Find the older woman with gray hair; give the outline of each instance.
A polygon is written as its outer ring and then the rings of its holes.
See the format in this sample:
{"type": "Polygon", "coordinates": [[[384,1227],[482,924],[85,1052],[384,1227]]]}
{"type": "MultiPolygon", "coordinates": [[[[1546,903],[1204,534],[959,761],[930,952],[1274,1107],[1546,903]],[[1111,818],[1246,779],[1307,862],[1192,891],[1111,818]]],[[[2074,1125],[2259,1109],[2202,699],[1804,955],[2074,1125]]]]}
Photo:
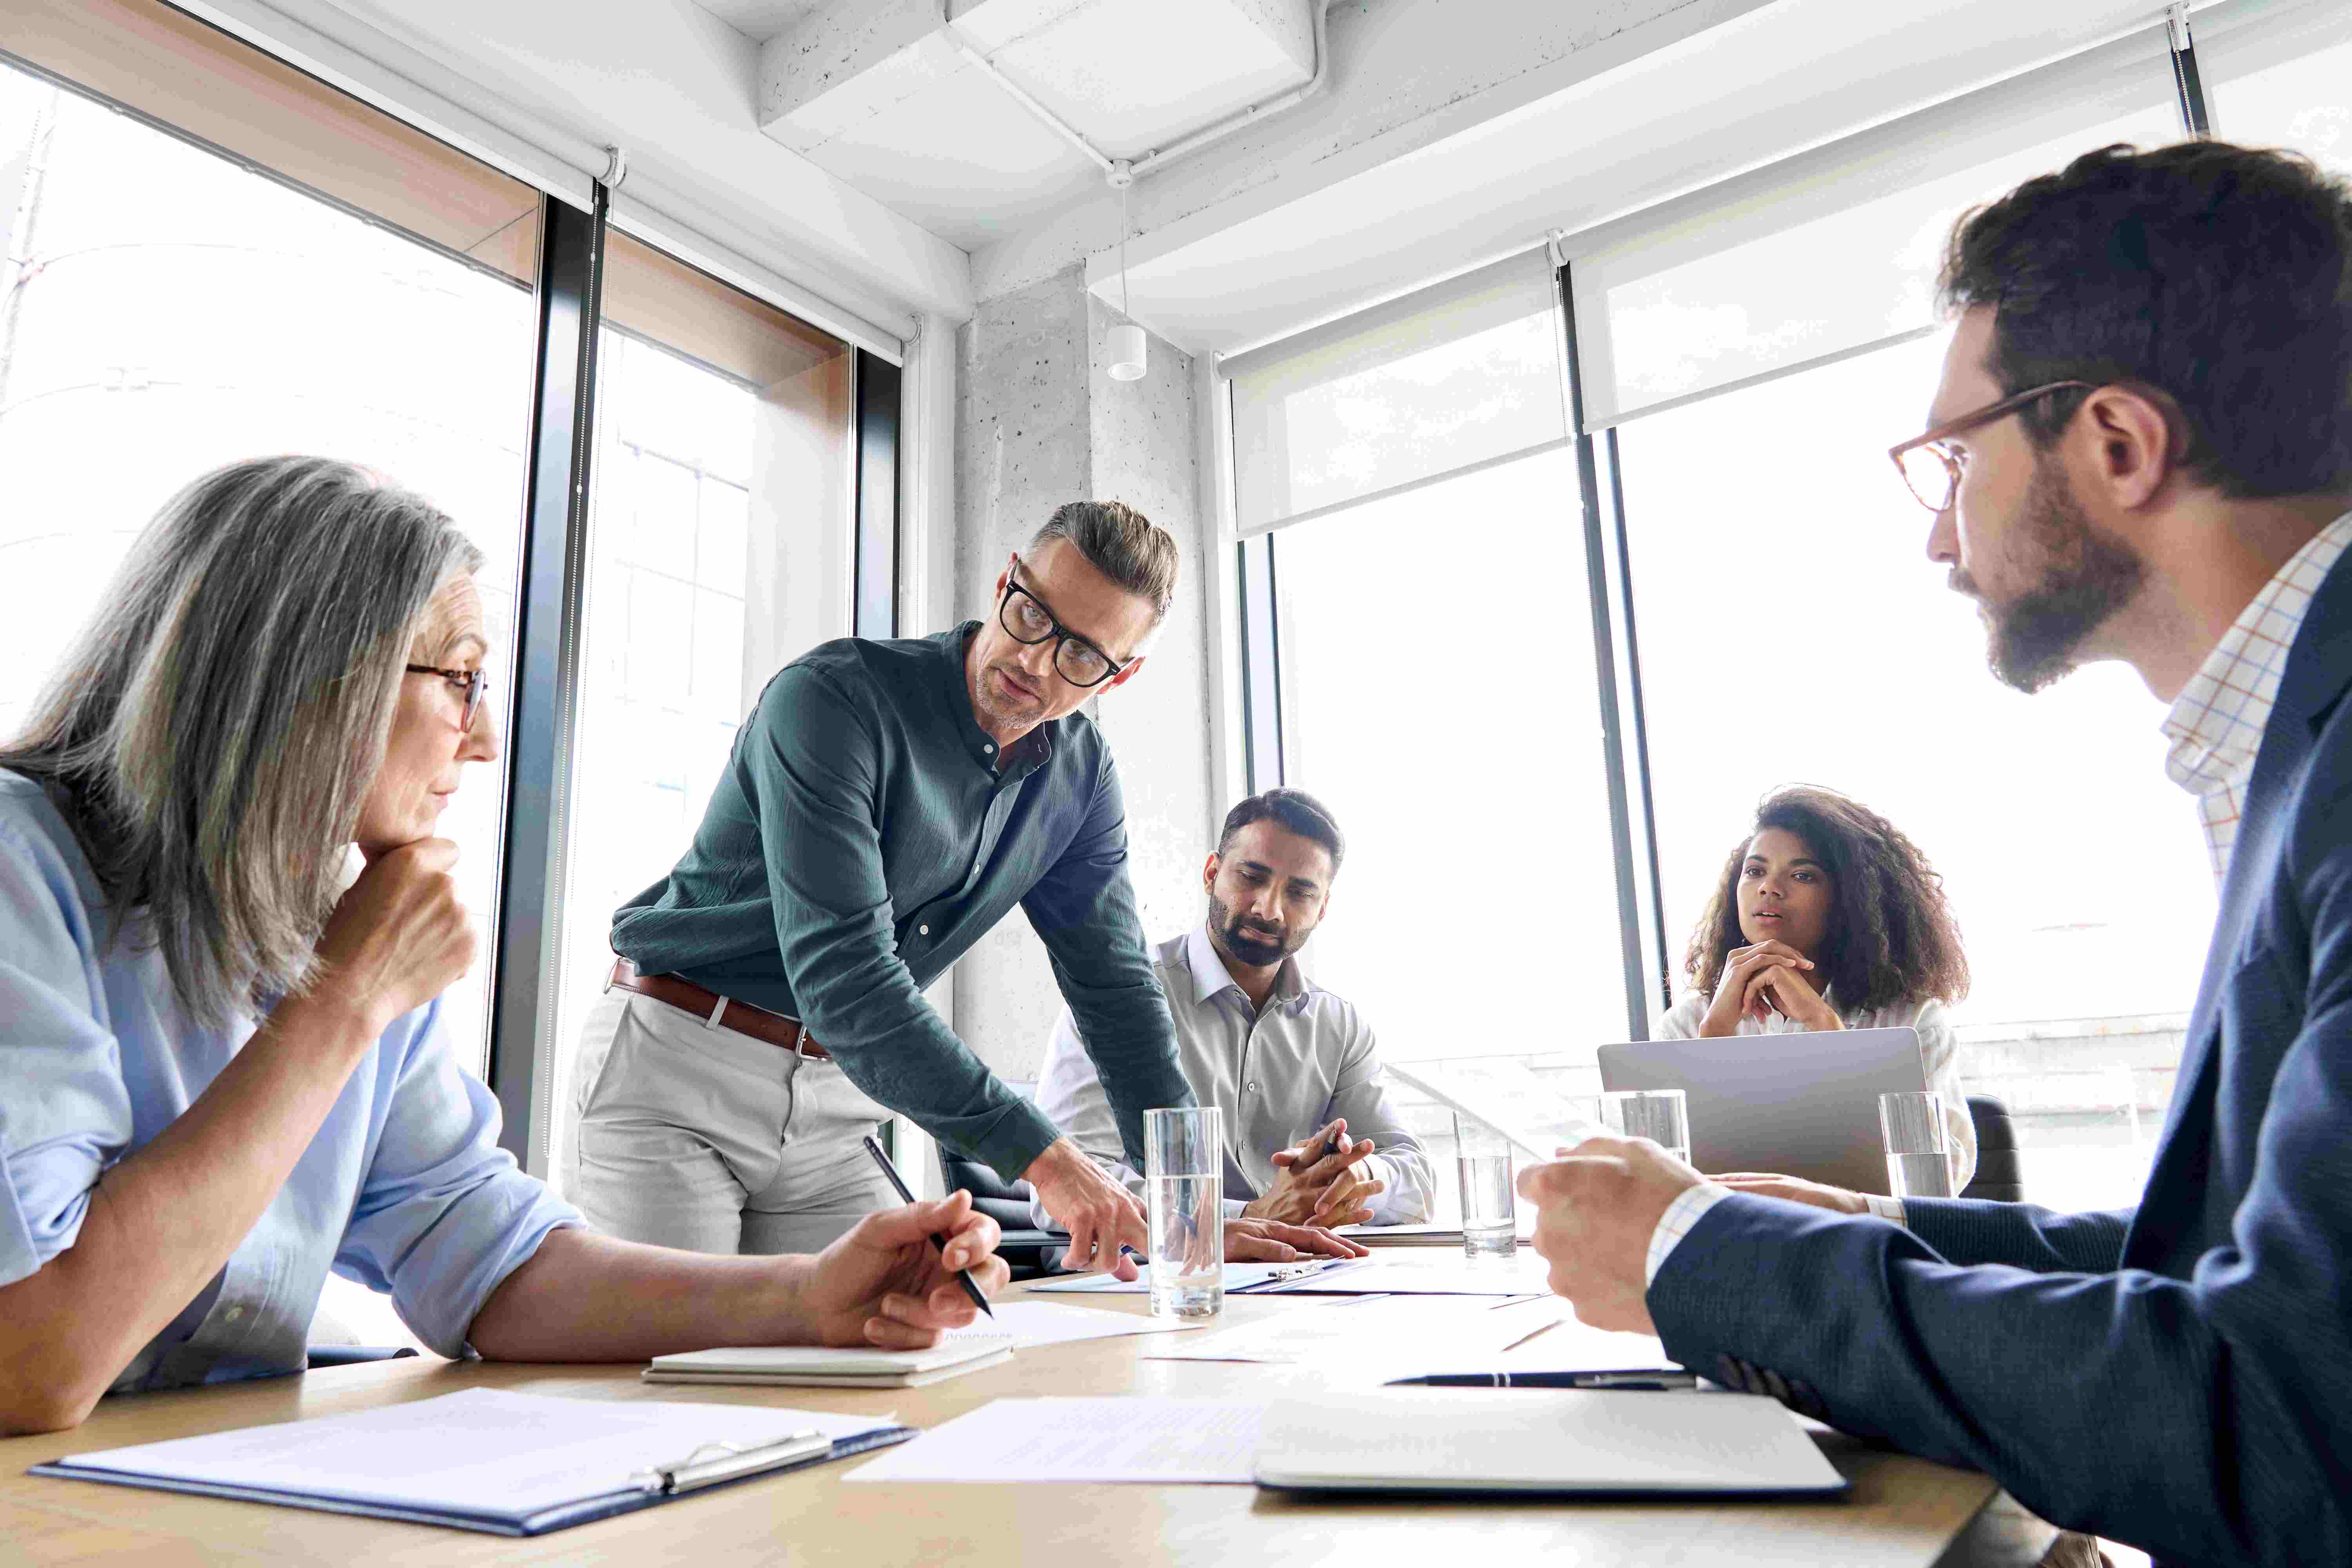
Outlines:
{"type": "Polygon", "coordinates": [[[386,1292],[418,1335],[443,1353],[521,1360],[615,1361],[722,1343],[795,1342],[920,1346],[974,1315],[948,1270],[967,1266],[990,1290],[1004,1282],[994,1226],[962,1195],[874,1215],[817,1257],[716,1258],[598,1237],[497,1146],[497,1103],[447,1053],[437,1000],[474,963],[475,942],[450,876],[457,849],[434,832],[466,765],[499,752],[480,668],[488,650],[472,546],[429,504],[343,462],[285,457],[234,465],[197,479],[155,519],[50,686],[28,731],[0,749],[0,1433],[74,1426],[102,1394],[301,1370],[310,1321],[330,1267],[386,1292]],[[352,846],[365,868],[345,888],[352,846]]]}

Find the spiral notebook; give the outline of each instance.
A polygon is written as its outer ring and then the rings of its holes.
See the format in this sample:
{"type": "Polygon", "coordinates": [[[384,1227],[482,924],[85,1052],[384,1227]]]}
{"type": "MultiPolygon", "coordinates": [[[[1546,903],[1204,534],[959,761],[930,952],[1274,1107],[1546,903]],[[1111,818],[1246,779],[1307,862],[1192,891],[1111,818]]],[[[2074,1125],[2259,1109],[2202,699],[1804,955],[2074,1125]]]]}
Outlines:
{"type": "Polygon", "coordinates": [[[856,1455],[908,1439],[915,1429],[870,1417],[771,1407],[551,1397],[480,1388],[360,1412],[76,1455],[31,1468],[35,1475],[243,1500],[519,1536],[536,1535],[695,1495],[703,1489],[856,1455]]]}

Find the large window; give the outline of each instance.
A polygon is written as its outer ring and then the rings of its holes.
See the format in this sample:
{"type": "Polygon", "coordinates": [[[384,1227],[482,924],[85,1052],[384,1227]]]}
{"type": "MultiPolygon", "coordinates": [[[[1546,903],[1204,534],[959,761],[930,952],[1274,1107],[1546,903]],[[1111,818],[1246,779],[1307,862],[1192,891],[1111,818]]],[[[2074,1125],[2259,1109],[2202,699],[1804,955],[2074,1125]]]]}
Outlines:
{"type": "Polygon", "coordinates": [[[1349,838],[1349,857],[1311,954],[1318,982],[1355,1002],[1379,1036],[1384,1055],[1402,1061],[1482,1053],[1506,1044],[1534,1050],[1623,1038],[1625,1014],[1617,910],[1585,581],[1585,543],[1573,451],[1557,448],[1289,527],[1274,538],[1286,721],[1284,781],[1323,798],[1349,838]]]}
{"type": "MultiPolygon", "coordinates": [[[[454,516],[487,557],[479,577],[497,646],[489,660],[502,711],[531,384],[536,193],[157,5],[33,37],[87,82],[137,94],[144,110],[178,110],[237,156],[0,59],[0,578],[11,585],[0,621],[0,733],[17,730],[63,647],[90,616],[131,539],[172,494],[205,469],[255,455],[305,451],[355,460],[428,496],[454,516]],[[188,73],[201,69],[218,88],[204,104],[186,102],[188,73]],[[365,139],[341,160],[321,158],[320,143],[365,139]]],[[[498,768],[476,767],[441,825],[461,845],[460,882],[487,944],[498,873],[502,792],[498,768]]],[[[485,962],[444,1004],[460,1059],[483,1062],[489,967],[485,962]]]]}
{"type": "Polygon", "coordinates": [[[2162,708],[2126,667],[2101,664],[2028,698],[1991,679],[1979,617],[1923,555],[1929,516],[1904,491],[1883,450],[1926,418],[1942,343],[1926,339],[1632,423],[1619,433],[1633,562],[1666,931],[1678,965],[1682,948],[1761,795],[1781,782],[1820,783],[1855,796],[1906,831],[1945,877],[1976,983],[1955,1019],[1962,1026],[1961,1076],[1970,1090],[2000,1096],[2023,1119],[2032,1193],[2042,1201],[2106,1197],[2099,1172],[2135,1192],[2147,1148],[2132,1129],[2161,1119],[2215,911],[2214,889],[2192,802],[2163,774],[2162,708]],[[2091,1152],[2108,1141],[2135,1152],[2117,1161],[2091,1152]]]}
{"type": "Polygon", "coordinates": [[[599,418],[565,899],[561,997],[551,1058],[549,1170],[562,1171],[579,1091],[569,1072],[581,1028],[611,965],[609,921],[620,904],[666,876],[693,837],[745,716],[774,669],[824,635],[825,619],[795,587],[844,548],[850,530],[851,358],[848,345],[621,234],[611,238],[599,369],[599,418]]]}
{"type": "MultiPolygon", "coordinates": [[[[1278,737],[1286,781],[1328,794],[1354,840],[1328,925],[1311,951],[1319,979],[1361,1005],[1391,1058],[1451,1097],[1548,1124],[1598,1087],[1591,1049],[1662,1010],[1693,924],[1761,794],[1786,781],[1831,784],[1883,811],[1918,842],[1947,879],[1977,983],[1958,1012],[1964,1081],[2008,1101],[2020,1124],[2032,1195],[2058,1205],[2126,1202],[2137,1190],[2175,1070],[2216,902],[2193,805],[2163,774],[2160,709],[2126,668],[2095,668],[2032,700],[2004,689],[1987,673],[1982,626],[1922,556],[1928,518],[1904,492],[1883,454],[1923,422],[1941,352],[1932,290],[1942,239],[1958,211],[2097,145],[2176,141],[2184,128],[2164,30],[2157,26],[1559,243],[1569,262],[1584,433],[1601,485],[1606,576],[1588,583],[1573,451],[1555,447],[1517,263],[1497,265],[1234,361],[1234,504],[1241,533],[1273,532],[1244,556],[1244,610],[1269,556],[1279,606],[1271,636],[1244,615],[1253,757],[1278,737]],[[1624,952],[1642,953],[1630,997],[1624,952]]],[[[2231,70],[2265,82],[2261,134],[2342,159],[2338,107],[2299,47],[2245,29],[2231,70]]],[[[1431,1098],[1403,1097],[1444,1147],[1451,1121],[1431,1098]]],[[[2259,96],[2223,80],[2226,105],[2259,96]]]]}
{"type": "Polygon", "coordinates": [[[453,1048],[502,1099],[507,1147],[545,1170],[567,1047],[602,977],[604,931],[614,907],[665,872],[693,831],[743,714],[768,674],[814,640],[849,631],[855,574],[887,609],[888,552],[855,552],[854,507],[887,536],[898,383],[887,365],[747,291],[787,289],[750,259],[681,230],[664,238],[744,287],[688,266],[637,236],[654,218],[583,210],[590,176],[551,197],[155,0],[16,0],[0,54],[0,732],[20,726],[60,647],[91,611],[130,540],[173,492],[211,467],[256,455],[308,450],[357,461],[439,502],[484,550],[493,712],[509,729],[506,763],[472,770],[441,828],[461,845],[460,886],[485,937],[478,970],[444,1000],[453,1048]],[[593,398],[576,367],[601,365],[593,398]],[[602,319],[593,356],[583,324],[602,319]]]}

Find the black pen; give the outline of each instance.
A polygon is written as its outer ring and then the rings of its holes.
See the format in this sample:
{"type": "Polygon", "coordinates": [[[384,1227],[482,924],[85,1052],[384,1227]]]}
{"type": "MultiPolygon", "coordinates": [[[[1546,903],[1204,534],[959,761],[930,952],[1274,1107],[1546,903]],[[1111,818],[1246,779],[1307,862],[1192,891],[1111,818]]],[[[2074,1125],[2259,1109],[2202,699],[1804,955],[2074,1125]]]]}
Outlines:
{"type": "MultiPolygon", "coordinates": [[[[878,1142],[870,1133],[862,1139],[865,1146],[903,1201],[910,1205],[917,1201],[878,1142]]],[[[983,1293],[978,1289],[968,1269],[955,1270],[957,1279],[974,1305],[992,1320],[993,1313],[983,1293]]],[[[935,1247],[943,1255],[947,1245],[940,1234],[934,1232],[929,1237],[935,1247]]]]}
{"type": "Polygon", "coordinates": [[[1391,1380],[1388,1386],[1504,1387],[1666,1391],[1696,1389],[1697,1375],[1685,1372],[1645,1371],[1642,1372],[1559,1372],[1488,1373],[1429,1375],[1391,1380]]]}

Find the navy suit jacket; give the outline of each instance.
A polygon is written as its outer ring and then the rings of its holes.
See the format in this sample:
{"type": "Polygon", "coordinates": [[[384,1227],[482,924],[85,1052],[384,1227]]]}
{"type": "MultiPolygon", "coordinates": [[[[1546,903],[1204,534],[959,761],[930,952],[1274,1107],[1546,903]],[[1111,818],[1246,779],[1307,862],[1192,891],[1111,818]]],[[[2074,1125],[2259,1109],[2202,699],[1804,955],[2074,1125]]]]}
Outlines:
{"type": "Polygon", "coordinates": [[[1909,1228],[1742,1194],[1717,1203],[1663,1264],[1646,1297],[1660,1335],[1675,1359],[1704,1371],[1745,1363],[1799,1393],[1790,1401],[1846,1430],[1987,1472],[2043,1519],[2140,1547],[2165,1563],[2352,1563],[2352,553],[2322,584],[2293,647],[2251,782],[2170,1110],[2147,1184],[2137,1209],[2085,1215],[1969,1200],[1909,1202],[1909,1228]]]}

